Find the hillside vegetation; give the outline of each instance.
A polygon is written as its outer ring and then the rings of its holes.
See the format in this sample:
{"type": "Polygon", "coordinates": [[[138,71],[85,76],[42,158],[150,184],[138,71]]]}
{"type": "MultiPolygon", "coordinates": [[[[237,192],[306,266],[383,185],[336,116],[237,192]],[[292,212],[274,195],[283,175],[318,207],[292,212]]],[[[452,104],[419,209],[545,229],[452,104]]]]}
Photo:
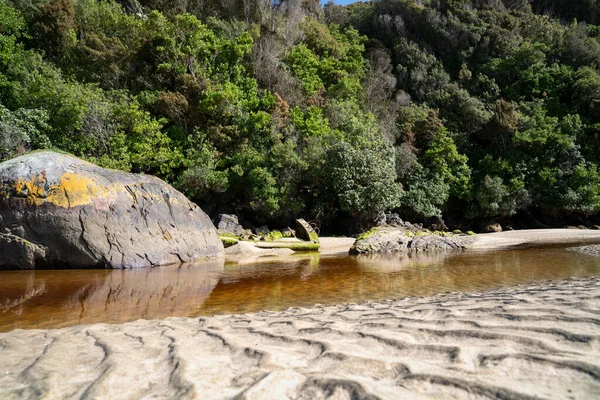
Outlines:
{"type": "Polygon", "coordinates": [[[600,2],[589,0],[566,1],[486,0],[381,0],[342,7],[331,3],[322,8],[317,0],[184,0],[174,1],[152,0],[0,0],[0,159],[37,149],[60,149],[109,168],[157,175],[174,185],[210,213],[235,212],[255,222],[286,221],[299,215],[318,222],[324,229],[335,230],[347,219],[367,223],[388,210],[414,222],[440,215],[455,225],[467,225],[496,218],[550,221],[583,220],[600,212],[600,25],[600,2]]]}

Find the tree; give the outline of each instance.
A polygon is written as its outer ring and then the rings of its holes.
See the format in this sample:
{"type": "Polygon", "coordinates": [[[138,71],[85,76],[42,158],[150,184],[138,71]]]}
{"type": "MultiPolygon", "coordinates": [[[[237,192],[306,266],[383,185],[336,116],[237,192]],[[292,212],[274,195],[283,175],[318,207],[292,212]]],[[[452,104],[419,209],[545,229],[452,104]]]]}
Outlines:
{"type": "Polygon", "coordinates": [[[37,15],[33,24],[33,37],[36,42],[38,47],[44,50],[47,56],[54,61],[61,61],[67,54],[69,50],[75,43],[75,12],[71,0],[56,0],[46,4],[39,14],[37,15]]]}
{"type": "Polygon", "coordinates": [[[389,147],[383,148],[379,151],[371,150],[359,150],[344,142],[340,142],[327,149],[325,156],[325,164],[323,168],[323,183],[327,185],[326,193],[331,197],[327,199],[331,206],[351,215],[366,218],[374,218],[382,212],[398,207],[401,194],[401,186],[395,182],[395,170],[393,153],[389,147]]]}

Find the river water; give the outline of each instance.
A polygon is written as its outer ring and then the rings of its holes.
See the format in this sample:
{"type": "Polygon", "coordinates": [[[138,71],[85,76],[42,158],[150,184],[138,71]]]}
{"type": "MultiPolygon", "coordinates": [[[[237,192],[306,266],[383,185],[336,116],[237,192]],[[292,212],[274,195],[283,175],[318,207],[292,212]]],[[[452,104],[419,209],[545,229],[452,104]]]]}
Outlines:
{"type": "Polygon", "coordinates": [[[264,261],[248,264],[223,260],[139,270],[68,270],[46,271],[0,271],[0,332],[20,328],[53,328],[92,323],[119,323],[141,319],[159,319],[171,316],[195,316],[219,313],[237,313],[284,309],[292,307],[351,302],[429,295],[453,291],[477,291],[545,280],[600,275],[600,258],[568,251],[560,246],[502,251],[423,254],[370,257],[299,255],[280,260],[264,261]]]}

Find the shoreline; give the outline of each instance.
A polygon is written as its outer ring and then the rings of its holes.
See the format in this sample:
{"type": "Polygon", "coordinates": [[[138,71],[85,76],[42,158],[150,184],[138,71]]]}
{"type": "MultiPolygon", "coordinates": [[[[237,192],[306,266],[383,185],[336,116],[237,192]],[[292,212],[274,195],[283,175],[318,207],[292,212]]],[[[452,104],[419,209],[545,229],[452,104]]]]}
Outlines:
{"type": "MultiPolygon", "coordinates": [[[[553,229],[533,229],[529,230],[519,230],[494,233],[482,233],[474,236],[475,240],[466,251],[489,251],[507,249],[512,249],[522,247],[530,247],[565,244],[577,244],[596,243],[600,244],[600,230],[553,229]]],[[[321,254],[326,255],[347,254],[354,243],[355,238],[341,237],[321,237],[321,254]]]]}
{"type": "Polygon", "coordinates": [[[564,244],[593,243],[600,243],[600,230],[557,229],[533,229],[529,230],[519,230],[494,233],[485,233],[476,235],[476,239],[470,248],[473,250],[491,250],[535,246],[540,246],[564,244]]]}
{"type": "Polygon", "coordinates": [[[128,397],[137,398],[149,395],[184,398],[255,398],[318,397],[326,394],[353,395],[359,398],[397,398],[401,396],[446,397],[461,398],[470,396],[516,398],[545,397],[552,398],[587,397],[600,394],[600,276],[516,286],[476,293],[451,293],[356,304],[294,308],[279,312],[270,311],[196,318],[173,317],[154,321],[143,320],[117,325],[96,324],[55,330],[16,330],[0,334],[0,393],[3,398],[29,398],[128,397]]]}

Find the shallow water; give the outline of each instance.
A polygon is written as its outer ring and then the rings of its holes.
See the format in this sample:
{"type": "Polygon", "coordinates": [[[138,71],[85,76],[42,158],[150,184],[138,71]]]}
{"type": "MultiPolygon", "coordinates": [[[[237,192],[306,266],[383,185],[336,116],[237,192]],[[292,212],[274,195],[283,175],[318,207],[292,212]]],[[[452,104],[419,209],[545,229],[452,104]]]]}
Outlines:
{"type": "Polygon", "coordinates": [[[218,261],[136,270],[0,271],[0,332],[20,328],[51,328],[94,323],[119,323],[141,319],[158,319],[170,316],[194,316],[221,313],[236,313],[286,309],[290,307],[362,301],[428,295],[451,291],[474,291],[559,278],[600,275],[600,258],[565,250],[559,247],[481,252],[398,255],[383,257],[318,256],[299,256],[280,261],[263,261],[253,264],[218,261]]]}

